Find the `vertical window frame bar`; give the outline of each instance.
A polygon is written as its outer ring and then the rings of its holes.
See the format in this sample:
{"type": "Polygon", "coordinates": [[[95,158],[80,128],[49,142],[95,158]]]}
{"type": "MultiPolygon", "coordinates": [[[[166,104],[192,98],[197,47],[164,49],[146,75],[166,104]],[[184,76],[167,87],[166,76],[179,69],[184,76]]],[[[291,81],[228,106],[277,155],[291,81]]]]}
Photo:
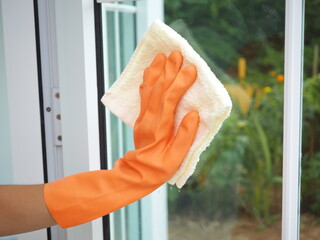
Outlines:
{"type": "Polygon", "coordinates": [[[302,109],[303,61],[303,38],[304,16],[304,0],[287,0],[285,14],[285,79],[284,102],[284,115],[283,163],[283,176],[282,209],[282,240],[299,240],[300,220],[300,183],[301,161],[301,141],[302,109]]]}

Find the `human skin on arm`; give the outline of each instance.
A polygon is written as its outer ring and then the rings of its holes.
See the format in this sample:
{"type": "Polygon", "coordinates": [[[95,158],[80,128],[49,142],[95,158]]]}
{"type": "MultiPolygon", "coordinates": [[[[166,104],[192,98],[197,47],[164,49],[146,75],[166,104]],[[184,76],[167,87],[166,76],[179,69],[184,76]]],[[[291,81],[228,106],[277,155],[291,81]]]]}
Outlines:
{"type": "Polygon", "coordinates": [[[43,183],[38,185],[0,185],[0,236],[4,236],[22,233],[41,229],[49,227],[57,224],[54,219],[49,212],[46,206],[43,196],[43,191],[44,187],[43,183]]]}

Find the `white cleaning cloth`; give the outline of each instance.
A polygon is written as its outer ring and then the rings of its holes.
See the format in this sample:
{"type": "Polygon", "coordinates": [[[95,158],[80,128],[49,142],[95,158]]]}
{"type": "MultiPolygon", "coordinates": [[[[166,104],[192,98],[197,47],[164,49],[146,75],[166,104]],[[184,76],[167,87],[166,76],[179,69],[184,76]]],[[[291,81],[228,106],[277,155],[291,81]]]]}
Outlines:
{"type": "Polygon", "coordinates": [[[194,64],[197,69],[197,80],[185,94],[177,107],[175,119],[175,132],[185,114],[193,110],[198,110],[200,117],[200,124],[193,144],[178,170],[169,182],[171,184],[176,184],[178,188],[182,187],[195,170],[200,155],[210,143],[220,128],[222,123],[230,114],[232,103],[227,91],[211,70],[206,63],[193,49],[185,39],[172,29],[157,19],[147,31],[138,45],[128,64],[120,76],[103,97],[102,101],[107,108],[132,128],[140,112],[140,104],[139,87],[142,82],[144,69],[149,66],[157,54],[162,53],[168,56],[173,50],[177,50],[181,52],[184,58],[183,65],[194,64]]]}

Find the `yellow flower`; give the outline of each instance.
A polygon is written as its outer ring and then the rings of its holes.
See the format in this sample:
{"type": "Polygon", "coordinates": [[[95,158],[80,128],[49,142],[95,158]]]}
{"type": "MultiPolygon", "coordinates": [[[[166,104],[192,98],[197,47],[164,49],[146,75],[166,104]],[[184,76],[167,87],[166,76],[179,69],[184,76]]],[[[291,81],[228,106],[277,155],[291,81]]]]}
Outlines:
{"type": "Polygon", "coordinates": [[[263,91],[266,93],[268,93],[272,91],[272,88],[269,86],[267,86],[263,88],[263,91]]]}
{"type": "Polygon", "coordinates": [[[269,72],[270,76],[275,77],[276,76],[276,72],[272,71],[269,72]]]}
{"type": "Polygon", "coordinates": [[[284,82],[284,75],[280,74],[278,74],[277,77],[277,81],[280,83],[284,82]]]}

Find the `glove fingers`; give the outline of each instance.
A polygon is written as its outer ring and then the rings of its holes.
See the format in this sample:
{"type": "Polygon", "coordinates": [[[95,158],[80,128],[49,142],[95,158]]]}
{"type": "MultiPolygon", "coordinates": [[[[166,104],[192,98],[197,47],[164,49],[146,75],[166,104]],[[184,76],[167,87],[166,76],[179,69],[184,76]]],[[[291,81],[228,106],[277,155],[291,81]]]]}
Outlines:
{"type": "Polygon", "coordinates": [[[166,76],[164,86],[164,91],[165,91],[170,87],[177,75],[181,67],[183,61],[183,57],[180,51],[173,51],[169,56],[166,62],[165,70],[166,76]]]}
{"type": "Polygon", "coordinates": [[[163,54],[158,54],[148,68],[146,68],[146,69],[143,76],[143,83],[144,89],[148,89],[149,87],[153,88],[153,87],[156,82],[158,78],[162,73],[165,67],[166,63],[166,56],[163,54]]]}
{"type": "Polygon", "coordinates": [[[163,54],[158,54],[153,61],[149,67],[145,69],[143,77],[143,81],[139,89],[141,101],[140,108],[140,114],[138,120],[142,118],[149,104],[149,101],[152,93],[152,89],[153,89],[157,81],[157,80],[163,71],[165,66],[166,60],[166,56],[163,54]]]}
{"type": "Polygon", "coordinates": [[[181,98],[190,87],[195,81],[197,76],[197,69],[192,65],[190,65],[180,70],[171,86],[169,88],[164,95],[162,102],[157,105],[161,110],[157,112],[156,118],[162,119],[159,126],[162,129],[161,134],[161,138],[165,138],[171,134],[171,125],[173,128],[174,114],[175,110],[181,98]]]}
{"type": "Polygon", "coordinates": [[[197,77],[197,71],[195,66],[191,65],[190,65],[180,70],[176,78],[170,87],[167,91],[163,100],[165,102],[163,103],[164,107],[163,110],[168,113],[173,113],[181,98],[190,87],[195,81],[197,77]]]}
{"type": "Polygon", "coordinates": [[[179,71],[182,64],[183,58],[183,57],[179,51],[173,51],[169,56],[167,59],[165,66],[165,70],[164,70],[156,83],[152,92],[152,97],[148,108],[149,108],[150,112],[155,113],[157,112],[160,106],[161,100],[163,96],[166,91],[171,85],[176,77],[179,71]]]}
{"type": "Polygon", "coordinates": [[[149,85],[153,86],[154,84],[154,83],[161,74],[165,66],[167,58],[164,54],[158,54],[148,68],[149,69],[148,73],[145,77],[144,80],[145,85],[149,85]]]}
{"type": "Polygon", "coordinates": [[[178,161],[180,161],[178,167],[187,154],[194,140],[199,124],[200,120],[199,113],[196,111],[191,111],[184,117],[179,127],[176,135],[170,148],[170,152],[172,156],[173,157],[169,159],[175,159],[178,161]]]}

